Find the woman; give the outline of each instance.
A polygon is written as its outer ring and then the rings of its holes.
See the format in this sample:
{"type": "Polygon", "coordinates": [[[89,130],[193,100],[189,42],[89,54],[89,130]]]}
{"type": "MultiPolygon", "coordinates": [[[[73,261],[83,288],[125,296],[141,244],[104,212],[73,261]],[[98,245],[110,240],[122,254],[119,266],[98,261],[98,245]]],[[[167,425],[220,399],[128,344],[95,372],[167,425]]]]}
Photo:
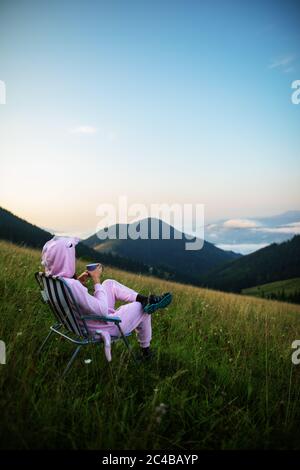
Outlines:
{"type": "MultiPolygon", "coordinates": [[[[150,344],[152,336],[151,323],[151,313],[170,304],[172,297],[171,293],[166,293],[161,296],[150,295],[146,297],[112,279],[107,279],[101,283],[102,269],[101,264],[93,271],[86,271],[77,277],[75,273],[75,247],[80,239],[63,237],[55,237],[44,245],[42,252],[42,263],[45,268],[46,275],[57,276],[64,278],[71,290],[76,302],[80,308],[82,315],[89,315],[93,314],[105,316],[116,315],[122,319],[121,327],[125,335],[136,330],[143,357],[147,358],[151,357],[150,344]],[[84,284],[89,276],[92,280],[94,285],[94,294],[90,295],[84,284]],[[115,310],[115,301],[128,302],[115,310]]],[[[114,323],[88,320],[87,325],[91,333],[101,335],[105,345],[105,352],[107,359],[111,361],[110,342],[110,336],[119,336],[120,332],[114,323]]]]}

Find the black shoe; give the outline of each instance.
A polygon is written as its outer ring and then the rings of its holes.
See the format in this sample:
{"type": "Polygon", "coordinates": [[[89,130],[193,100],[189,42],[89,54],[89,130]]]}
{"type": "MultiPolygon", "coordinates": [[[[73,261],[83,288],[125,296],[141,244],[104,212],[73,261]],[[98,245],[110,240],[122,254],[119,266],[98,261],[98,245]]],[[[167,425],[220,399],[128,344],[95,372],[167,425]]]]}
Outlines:
{"type": "Polygon", "coordinates": [[[149,295],[151,296],[149,296],[147,305],[144,308],[144,312],[150,314],[154,312],[158,309],[167,307],[171,302],[172,300],[172,294],[170,293],[165,293],[161,296],[149,295]]]}
{"type": "Polygon", "coordinates": [[[149,347],[147,348],[141,348],[141,360],[150,360],[154,357],[155,353],[149,347]]]}

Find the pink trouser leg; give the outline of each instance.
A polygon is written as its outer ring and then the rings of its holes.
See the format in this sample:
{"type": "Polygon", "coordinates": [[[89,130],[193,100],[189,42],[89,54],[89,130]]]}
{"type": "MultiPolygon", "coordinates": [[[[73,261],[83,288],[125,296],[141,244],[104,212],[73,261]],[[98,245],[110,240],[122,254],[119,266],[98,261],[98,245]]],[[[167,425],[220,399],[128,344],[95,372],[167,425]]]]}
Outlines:
{"type": "Polygon", "coordinates": [[[136,300],[137,292],[118,282],[114,280],[108,279],[101,284],[105,290],[107,295],[108,307],[110,309],[114,309],[115,303],[117,300],[127,302],[133,302],[136,300]]]}
{"type": "Polygon", "coordinates": [[[144,313],[141,304],[138,302],[134,302],[122,306],[116,311],[116,315],[120,317],[122,321],[120,325],[124,333],[129,333],[136,329],[138,339],[140,346],[144,348],[149,347],[152,335],[151,320],[151,315],[144,313]]]}
{"type": "MultiPolygon", "coordinates": [[[[123,320],[120,325],[124,333],[126,334],[136,330],[140,346],[144,348],[149,347],[152,335],[151,320],[151,315],[144,313],[141,303],[135,301],[137,293],[133,290],[113,280],[105,280],[102,284],[106,291],[107,292],[108,304],[109,309],[113,309],[116,300],[119,300],[127,302],[131,302],[118,308],[115,314],[123,320]]],[[[110,330],[112,335],[119,335],[119,329],[113,324],[110,330]]]]}

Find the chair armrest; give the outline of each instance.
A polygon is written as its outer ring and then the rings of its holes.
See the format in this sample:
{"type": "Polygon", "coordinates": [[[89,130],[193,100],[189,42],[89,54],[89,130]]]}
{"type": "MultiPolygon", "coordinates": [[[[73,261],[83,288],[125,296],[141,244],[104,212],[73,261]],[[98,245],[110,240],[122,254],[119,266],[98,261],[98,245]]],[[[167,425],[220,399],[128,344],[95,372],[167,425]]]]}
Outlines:
{"type": "Polygon", "coordinates": [[[108,322],[121,323],[121,318],[116,316],[108,316],[90,315],[85,315],[80,317],[85,320],[103,321],[108,322]]]}

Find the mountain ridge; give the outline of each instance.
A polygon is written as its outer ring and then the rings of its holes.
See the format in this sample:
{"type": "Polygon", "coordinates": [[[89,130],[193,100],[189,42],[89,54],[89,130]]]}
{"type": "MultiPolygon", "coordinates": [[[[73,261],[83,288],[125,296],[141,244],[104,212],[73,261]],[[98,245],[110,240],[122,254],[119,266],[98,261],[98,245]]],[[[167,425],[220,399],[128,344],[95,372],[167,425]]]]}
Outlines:
{"type": "Polygon", "coordinates": [[[299,277],[300,275],[300,235],[295,235],[292,239],[279,243],[274,243],[229,263],[223,267],[215,269],[202,278],[202,282],[203,286],[224,291],[240,292],[244,289],[263,284],[278,281],[299,277]]]}
{"type": "Polygon", "coordinates": [[[194,243],[198,246],[203,242],[198,239],[183,233],[160,219],[147,218],[128,224],[116,224],[101,230],[82,241],[88,246],[93,248],[102,253],[107,252],[116,254],[140,261],[154,267],[158,267],[162,265],[171,270],[177,270],[177,279],[185,277],[192,282],[198,282],[202,275],[218,265],[220,266],[225,263],[241,256],[233,252],[222,250],[216,247],[210,242],[204,241],[203,246],[200,250],[186,250],[186,243],[194,243]],[[129,230],[139,233],[139,226],[143,225],[144,229],[147,229],[147,234],[151,233],[151,226],[158,222],[158,238],[138,238],[134,240],[131,238],[124,239],[118,238],[121,230],[126,228],[126,234],[129,230]],[[116,240],[104,239],[109,230],[116,235],[116,240]],[[162,238],[162,233],[168,233],[170,238],[162,238]]]}

